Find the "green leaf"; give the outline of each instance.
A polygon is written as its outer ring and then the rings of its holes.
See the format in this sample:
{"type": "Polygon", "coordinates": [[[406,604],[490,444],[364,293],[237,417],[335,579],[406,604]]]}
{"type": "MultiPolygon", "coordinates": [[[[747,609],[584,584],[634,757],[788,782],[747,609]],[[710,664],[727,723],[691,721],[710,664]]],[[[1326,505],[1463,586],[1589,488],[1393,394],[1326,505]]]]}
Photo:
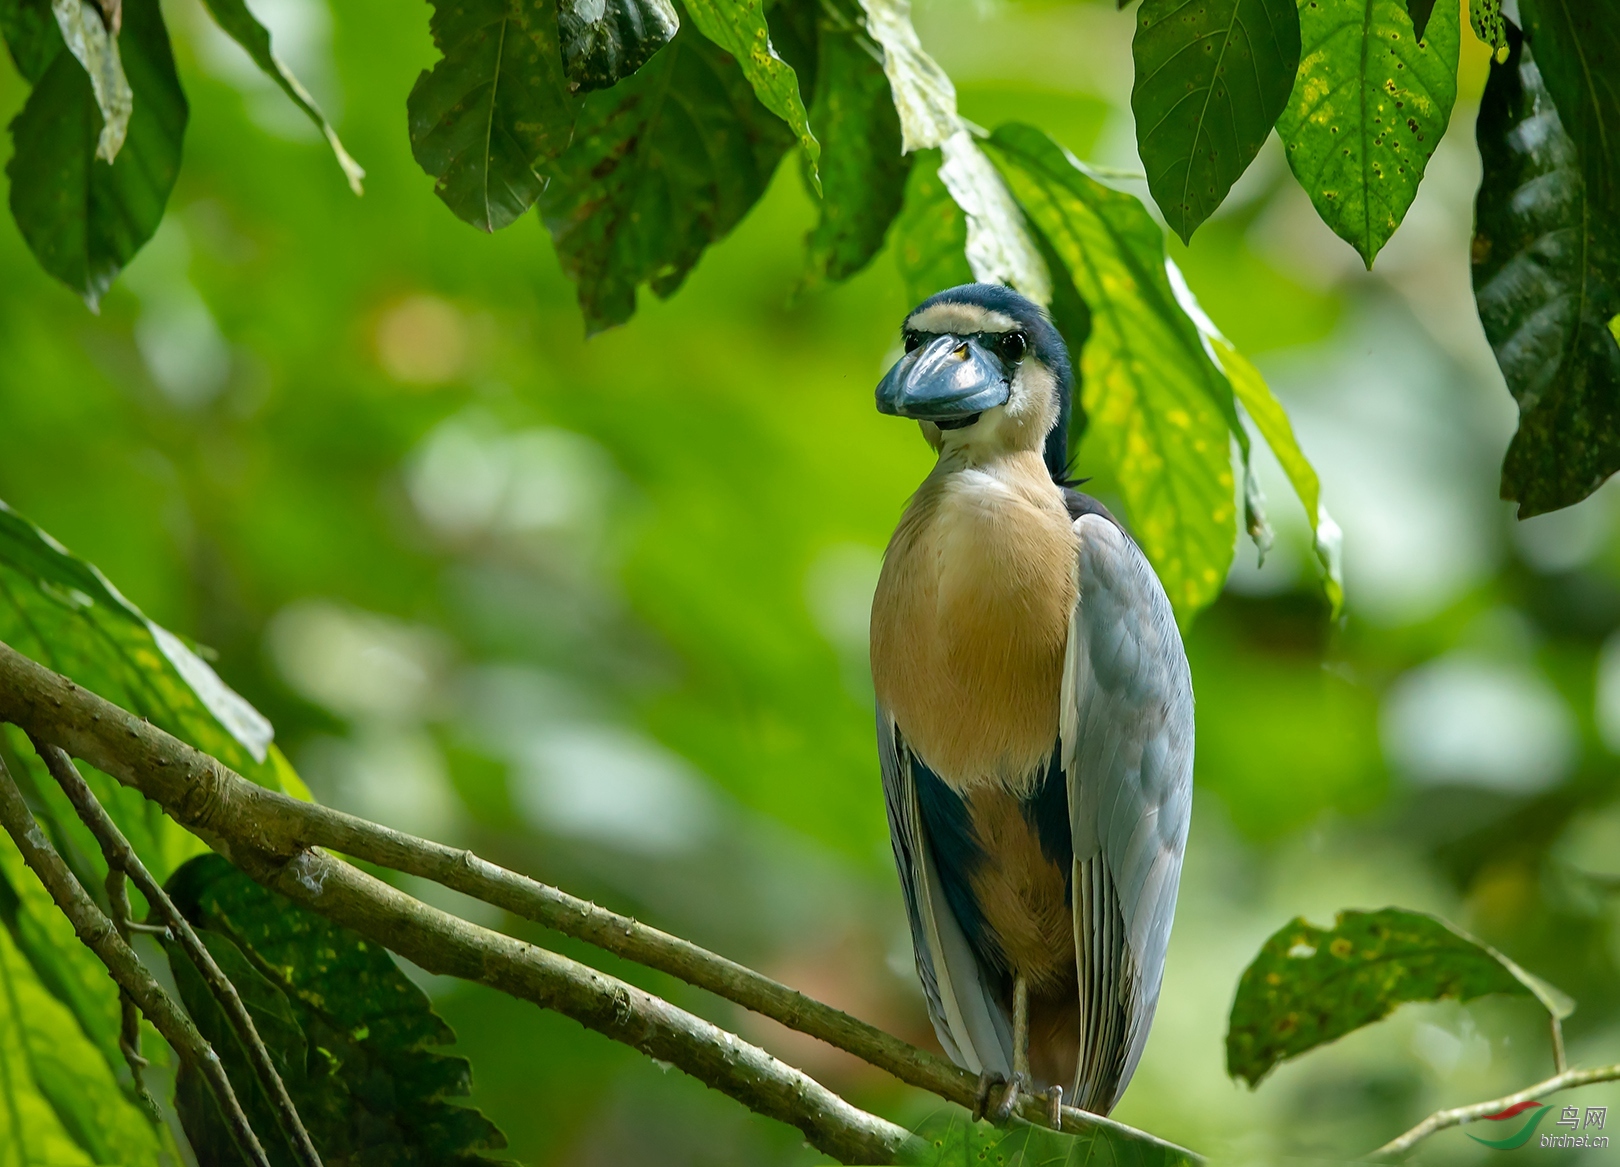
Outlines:
{"type": "Polygon", "coordinates": [[[1501,8],[1501,0],[1469,0],[1470,26],[1476,37],[1492,48],[1494,59],[1498,62],[1505,62],[1509,49],[1505,20],[1501,8]]]}
{"type": "Polygon", "coordinates": [[[906,289],[908,303],[914,305],[936,292],[973,281],[973,273],[966,260],[967,220],[938,175],[941,159],[937,149],[919,153],[908,178],[903,208],[894,226],[894,247],[897,266],[906,289]]]}
{"type": "Polygon", "coordinates": [[[1185,241],[1215,211],[1258,152],[1288,100],[1300,56],[1300,25],[1294,0],[1142,0],[1132,47],[1136,76],[1131,103],[1149,188],[1172,230],[1185,241]]]}
{"type": "Polygon", "coordinates": [[[634,313],[636,286],[646,281],[661,298],[673,294],[708,246],[728,233],[757,201],[792,140],[779,120],[761,105],[732,57],[685,27],[669,46],[638,72],[610,90],[591,94],[585,101],[572,146],[558,159],[540,205],[564,270],[576,283],[588,330],[593,333],[627,320],[634,313]]]}
{"type": "Polygon", "coordinates": [[[1463,1002],[1488,994],[1501,993],[1534,997],[1556,1018],[1567,1016],[1574,1006],[1567,998],[1492,949],[1433,916],[1394,908],[1375,911],[1341,911],[1331,929],[1317,928],[1300,917],[1273,935],[1242,975],[1233,1004],[1226,1043],[1228,1073],[1254,1087],[1275,1065],[1379,1020],[1403,1003],[1451,999],[1463,1002]]]}
{"type": "MultiPolygon", "coordinates": [[[[217,855],[193,859],[170,879],[167,889],[240,993],[317,1148],[327,1162],[493,1165],[480,1151],[506,1146],[504,1136],[479,1112],[448,1101],[471,1091],[468,1062],[435,1050],[454,1041],[454,1034],[384,950],[259,886],[217,855]]],[[[177,947],[169,945],[170,961],[183,1002],[219,1054],[274,1164],[295,1163],[242,1048],[203,981],[177,947]]],[[[207,1090],[190,1074],[182,1074],[176,1105],[201,1162],[242,1163],[207,1090]]]]}
{"type": "Polygon", "coordinates": [[[21,75],[31,85],[37,84],[56,55],[65,47],[49,0],[0,0],[0,35],[4,36],[9,51],[21,75]]]}
{"type": "Polygon", "coordinates": [[[9,931],[0,930],[0,1162],[18,1167],[73,1167],[115,1163],[123,1167],[159,1167],[178,1159],[171,1139],[124,1097],[106,1061],[81,1031],[69,1011],[45,989],[15,946],[9,931]]]}
{"type": "Polygon", "coordinates": [[[1550,54],[1567,81],[1575,37],[1593,60],[1615,52],[1613,32],[1541,17],[1533,41],[1510,29],[1511,53],[1505,62],[1492,64],[1476,128],[1485,173],[1477,199],[1472,278],[1480,318],[1508,387],[1520,406],[1519,428],[1509,447],[1503,469],[1501,496],[1518,502],[1521,518],[1573,504],[1591,493],[1620,466],[1620,346],[1608,323],[1620,310],[1620,203],[1613,171],[1620,163],[1611,135],[1620,113],[1612,88],[1590,91],[1589,106],[1578,103],[1579,88],[1565,87],[1586,132],[1583,140],[1568,132],[1539,55],[1550,54]],[[1601,135],[1604,117],[1610,118],[1610,139],[1601,135]]]}
{"type": "Polygon", "coordinates": [[[419,76],[406,102],[413,155],[424,171],[435,178],[435,192],[459,218],[488,233],[514,222],[537,200],[547,184],[543,171],[569,145],[579,104],[565,83],[558,45],[558,20],[553,0],[437,0],[429,27],[443,59],[419,76]]]}
{"type": "Polygon", "coordinates": [[[700,32],[734,58],[761,103],[783,120],[793,130],[805,155],[813,188],[820,194],[821,184],[818,169],[821,148],[811,129],[795,71],[774,51],[761,0],[685,0],[687,11],[700,32]]]}
{"type": "Polygon", "coordinates": [[[305,87],[274,51],[270,32],[250,11],[244,0],[204,0],[204,4],[220,27],[245,50],[262,72],[278,85],[293,103],[310,119],[327,141],[352,191],[357,195],[362,194],[365,171],[348,153],[336,132],[305,87]]]}
{"type": "Polygon", "coordinates": [[[26,242],[44,269],[80,294],[94,311],[118,273],[155,232],[178,172],[188,109],[175,70],[167,32],[157,0],[127,0],[118,50],[134,99],[125,143],[111,166],[96,157],[103,122],[88,75],[70,53],[53,54],[23,108],[11,125],[15,151],[7,166],[11,211],[26,242]]]}
{"type": "Polygon", "coordinates": [[[1116,474],[1133,532],[1156,569],[1182,622],[1220,593],[1233,554],[1235,513],[1229,441],[1238,424],[1230,386],[1205,350],[1197,328],[1179,304],[1167,274],[1162,232],[1138,199],[1102,185],[1041,131],[1022,125],[1000,126],[987,143],[1019,204],[1066,266],[1080,297],[1091,310],[1092,333],[1080,360],[1089,451],[1116,474]]]}
{"type": "Polygon", "coordinates": [[[1415,34],[1420,40],[1424,36],[1435,5],[1436,0],[1406,0],[1407,10],[1413,24],[1415,34]]]}
{"type": "Polygon", "coordinates": [[[1300,6],[1302,56],[1293,91],[1277,125],[1290,166],[1324,222],[1362,255],[1367,267],[1400,224],[1417,191],[1429,159],[1447,127],[1455,97],[1460,38],[1458,6],[1441,3],[1419,42],[1403,0],[1310,0],[1300,6]]]}
{"type": "Polygon", "coordinates": [[[917,1167],[964,1167],[968,1164],[1011,1165],[1022,1167],[1186,1167],[1202,1162],[1187,1151],[1119,1124],[1103,1121],[1099,1128],[1086,1134],[1066,1134],[1015,1120],[1000,1129],[987,1122],[972,1123],[957,1111],[931,1118],[916,1131],[921,1147],[899,1160],[917,1167]]]}
{"type": "Polygon", "coordinates": [[[681,24],[670,0],[561,0],[558,13],[562,57],[571,90],[578,92],[608,88],[637,71],[675,36],[681,24]]]}
{"type": "Polygon", "coordinates": [[[826,19],[821,22],[815,96],[810,119],[824,146],[821,167],[823,189],[819,222],[806,239],[811,276],[842,281],[864,268],[881,249],[888,229],[903,205],[911,158],[902,153],[900,125],[882,63],[882,55],[860,30],[838,26],[826,19]]]}
{"type": "Polygon", "coordinates": [[[113,163],[124,142],[132,109],[133,96],[121,62],[116,40],[109,34],[99,10],[83,0],[56,0],[53,6],[59,29],[69,50],[88,75],[102,121],[95,156],[106,163],[113,163]]]}
{"type": "Polygon", "coordinates": [[[901,125],[903,148],[906,153],[941,146],[964,126],[957,112],[954,86],[945,72],[923,49],[911,21],[909,0],[861,0],[868,32],[883,52],[885,72],[890,82],[893,102],[901,125]]]}

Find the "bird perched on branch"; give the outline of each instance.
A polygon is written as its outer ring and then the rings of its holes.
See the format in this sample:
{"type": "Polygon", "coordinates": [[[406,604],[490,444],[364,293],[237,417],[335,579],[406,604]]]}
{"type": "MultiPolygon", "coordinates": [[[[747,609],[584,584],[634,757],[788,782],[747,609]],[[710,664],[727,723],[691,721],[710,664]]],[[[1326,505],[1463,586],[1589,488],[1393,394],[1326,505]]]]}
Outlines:
{"type": "Polygon", "coordinates": [[[939,461],[911,500],[887,549],[872,611],[871,651],[882,775],[892,838],[920,975],[937,1035],[953,1061],[981,1075],[980,1111],[996,1085],[1007,1083],[993,1114],[1005,1119],[1022,1092],[1044,1091],[1055,1119],[1062,1100],[1103,1115],[1117,1103],[1139,1062],[1158,998],[1190,816],[1194,697],[1184,649],[1166,593],[1139,547],[1101,504],[1069,487],[1066,443],[1073,375],[1064,342],[1041,308],[1007,288],[976,283],[944,291],[916,307],[902,326],[906,351],[876,388],[880,412],[917,420],[939,461]]]}

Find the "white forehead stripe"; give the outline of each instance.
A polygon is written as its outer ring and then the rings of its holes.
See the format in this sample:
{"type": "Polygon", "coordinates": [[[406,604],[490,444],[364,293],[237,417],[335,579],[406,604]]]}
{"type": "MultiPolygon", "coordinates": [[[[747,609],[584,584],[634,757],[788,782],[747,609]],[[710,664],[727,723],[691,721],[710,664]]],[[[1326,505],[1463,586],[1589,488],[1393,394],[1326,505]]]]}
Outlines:
{"type": "Polygon", "coordinates": [[[1017,320],[1003,313],[972,304],[946,302],[933,305],[912,315],[906,322],[906,328],[929,333],[951,333],[958,334],[1011,332],[1022,327],[1017,320]]]}

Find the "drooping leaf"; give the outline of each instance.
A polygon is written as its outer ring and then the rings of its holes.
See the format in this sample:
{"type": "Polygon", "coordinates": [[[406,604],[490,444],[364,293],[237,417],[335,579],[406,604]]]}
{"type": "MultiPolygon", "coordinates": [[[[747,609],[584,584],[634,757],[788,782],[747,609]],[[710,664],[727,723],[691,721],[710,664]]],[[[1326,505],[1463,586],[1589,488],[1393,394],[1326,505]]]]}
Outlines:
{"type": "Polygon", "coordinates": [[[1492,949],[1434,916],[1393,908],[1376,911],[1341,911],[1331,929],[1320,929],[1298,918],[1269,938],[1241,978],[1233,1005],[1226,1044],[1228,1073],[1254,1087],[1277,1064],[1383,1018],[1403,1003],[1451,999],[1463,1002],[1494,992],[1535,997],[1554,1017],[1565,1017],[1574,1008],[1569,999],[1492,949]]]}
{"type": "Polygon", "coordinates": [[[435,179],[435,192],[459,218],[487,232],[498,230],[520,217],[539,197],[546,184],[545,169],[569,145],[579,104],[565,84],[558,44],[558,24],[554,0],[438,0],[429,27],[443,59],[419,76],[407,100],[410,140],[417,163],[435,179]]]}
{"type": "Polygon", "coordinates": [[[1025,125],[1001,126],[986,143],[1020,205],[1067,267],[1081,298],[1091,310],[1092,332],[1081,359],[1089,450],[1116,474],[1133,532],[1157,570],[1180,619],[1185,620],[1219,593],[1234,551],[1234,486],[1229,455],[1231,435],[1238,423],[1229,384],[1204,349],[1198,330],[1179,304],[1167,276],[1162,232],[1137,199],[1099,184],[1044,133],[1025,125]]]}
{"type": "Polygon", "coordinates": [[[637,71],[675,36],[681,24],[670,0],[560,0],[558,15],[562,57],[570,88],[577,93],[607,88],[637,71]]]}
{"type": "Polygon", "coordinates": [[[903,206],[894,228],[896,263],[907,292],[908,304],[915,305],[936,292],[973,281],[973,273],[966,260],[967,220],[939,177],[940,154],[931,149],[918,155],[909,175],[903,206]]]}
{"type": "MultiPolygon", "coordinates": [[[[260,887],[217,855],[194,859],[174,874],[166,888],[238,989],[318,1150],[326,1162],[483,1165],[496,1163],[480,1152],[505,1146],[504,1135],[478,1111],[448,1101],[471,1091],[468,1062],[436,1051],[455,1035],[384,950],[260,887]]],[[[199,975],[177,948],[170,946],[170,960],[184,1004],[221,1057],[248,1114],[276,1165],[295,1163],[241,1046],[199,975]]],[[[220,1164],[243,1163],[206,1089],[189,1074],[182,1074],[176,1106],[200,1159],[220,1164]]]]}
{"type": "Polygon", "coordinates": [[[902,153],[900,125],[882,63],[882,55],[859,29],[841,27],[824,19],[820,31],[815,97],[811,109],[811,122],[824,145],[821,164],[822,196],[819,222],[807,238],[808,265],[812,278],[845,279],[864,268],[882,247],[890,224],[901,210],[912,159],[902,153]]]}
{"type": "Polygon", "coordinates": [[[821,184],[818,168],[821,148],[811,128],[796,72],[774,51],[761,0],[685,0],[686,9],[697,29],[736,60],[761,104],[782,119],[795,134],[804,153],[812,186],[820,194],[821,184]]]}
{"type": "Polygon", "coordinates": [[[1018,1122],[999,1128],[986,1122],[973,1123],[959,1113],[947,1113],[928,1120],[916,1132],[919,1144],[899,1161],[919,1167],[961,1167],[966,1164],[987,1164],[1020,1167],[1189,1167],[1201,1161],[1181,1148],[1153,1138],[1131,1128],[1106,1122],[1087,1134],[1069,1134],[1018,1122]]]}
{"type": "Polygon", "coordinates": [[[45,270],[77,291],[94,310],[115,277],[156,230],[177,174],[188,109],[178,80],[158,0],[130,0],[124,5],[119,54],[134,100],[123,148],[111,166],[96,157],[103,122],[89,78],[71,53],[57,52],[51,57],[22,110],[10,125],[16,151],[7,166],[11,211],[26,242],[45,270]]]}
{"type": "Polygon", "coordinates": [[[868,32],[884,54],[884,68],[890,82],[893,101],[901,125],[903,148],[906,153],[940,146],[963,127],[957,111],[954,86],[942,68],[923,49],[910,17],[910,0],[861,0],[868,32]]]}
{"type": "Polygon", "coordinates": [[[46,990],[17,949],[8,930],[0,929],[0,1163],[22,1167],[85,1167],[114,1163],[129,1167],[157,1167],[177,1161],[172,1139],[123,1096],[111,1069],[65,1007],[46,990]]]}
{"type": "Polygon", "coordinates": [[[1051,300],[1051,275],[1025,224],[1024,216],[999,173],[969,131],[963,128],[946,140],[941,149],[942,161],[937,175],[966,217],[966,260],[977,282],[1006,284],[1043,306],[1051,300]]]}
{"type": "MultiPolygon", "coordinates": [[[[1620,114],[1620,105],[1594,106],[1584,153],[1565,125],[1540,67],[1539,53],[1566,51],[1559,24],[1547,19],[1534,43],[1511,29],[1508,60],[1493,64],[1476,127],[1484,174],[1476,205],[1472,277],[1481,321],[1508,386],[1520,407],[1520,425],[1509,447],[1503,470],[1501,496],[1518,502],[1521,518],[1573,504],[1591,493],[1620,466],[1620,346],[1608,323],[1620,310],[1620,198],[1615,198],[1613,170],[1620,162],[1613,140],[1598,133],[1602,117],[1620,114]]],[[[1604,50],[1601,30],[1584,29],[1583,51],[1604,50]]]]}
{"type": "Polygon", "coordinates": [[[1277,125],[1290,166],[1324,222],[1362,255],[1367,266],[1400,224],[1414,198],[1429,159],[1447,127],[1455,97],[1460,40],[1458,7],[1448,3],[1437,7],[1420,42],[1403,0],[1312,0],[1300,7],[1302,54],[1293,91],[1277,125]]]}
{"type": "Polygon", "coordinates": [[[792,139],[780,120],[760,105],[734,59],[703,37],[684,27],[671,44],[637,73],[609,91],[593,93],[585,100],[573,143],[552,167],[553,177],[539,204],[564,269],[575,282],[589,332],[626,321],[634,313],[636,288],[645,281],[662,298],[675,292],[708,245],[725,236],[757,201],[792,139]]]}
{"type": "Polygon", "coordinates": [[[103,23],[100,10],[83,0],[53,0],[53,11],[66,46],[88,75],[102,123],[94,157],[108,163],[113,163],[124,142],[132,109],[133,96],[121,62],[116,40],[103,23]]]}
{"type": "Polygon", "coordinates": [[[1506,31],[1506,23],[1501,8],[1501,0],[1469,0],[1470,26],[1477,38],[1492,48],[1494,57],[1498,62],[1505,61],[1509,49],[1506,31]]]}
{"type": "Polygon", "coordinates": [[[1257,154],[1289,98],[1300,56],[1299,16],[1294,0],[1146,0],[1138,10],[1133,49],[1135,76],[1131,102],[1150,191],[1170,226],[1184,241],[1213,213],[1257,154]]]}
{"type": "Polygon", "coordinates": [[[352,191],[357,195],[363,193],[364,170],[348,153],[336,132],[304,85],[274,51],[270,31],[256,18],[243,0],[204,0],[205,6],[222,29],[245,50],[262,72],[280,87],[288,97],[312,122],[327,141],[352,191]]]}

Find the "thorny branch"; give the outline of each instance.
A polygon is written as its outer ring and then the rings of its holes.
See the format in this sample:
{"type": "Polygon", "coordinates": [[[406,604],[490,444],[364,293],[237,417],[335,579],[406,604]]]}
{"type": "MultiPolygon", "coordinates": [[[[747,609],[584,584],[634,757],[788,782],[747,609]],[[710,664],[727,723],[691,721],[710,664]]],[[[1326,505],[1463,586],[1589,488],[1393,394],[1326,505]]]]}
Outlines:
{"type": "Polygon", "coordinates": [[[1620,1064],[1585,1070],[1568,1070],[1511,1095],[1466,1106],[1437,1111],[1413,1128],[1369,1155],[1368,1159],[1383,1160],[1397,1157],[1412,1149],[1419,1141],[1441,1130],[1493,1115],[1523,1102],[1532,1101],[1561,1090],[1608,1081],[1620,1080],[1620,1064]]]}
{"type": "Polygon", "coordinates": [[[117,875],[123,919],[129,919],[128,898],[122,887],[122,876],[129,876],[156,914],[166,921],[174,937],[198,971],[248,1053],[249,1061],[276,1111],[278,1121],[302,1167],[322,1167],[322,1161],[253,1022],[236,989],[192,927],[142,861],[90,789],[67,754],[60,749],[33,738],[34,748],[102,849],[109,868],[108,886],[110,895],[117,875]]]}
{"type": "Polygon", "coordinates": [[[244,1156],[257,1167],[271,1166],[246,1117],[218,1057],[187,1016],[159,984],[70,871],[34,819],[4,762],[0,759],[0,824],[13,840],[27,865],[31,868],[74,927],[77,937],[100,959],[121,991],[127,993],[183,1060],[201,1074],[212,1091],[244,1156]]]}

